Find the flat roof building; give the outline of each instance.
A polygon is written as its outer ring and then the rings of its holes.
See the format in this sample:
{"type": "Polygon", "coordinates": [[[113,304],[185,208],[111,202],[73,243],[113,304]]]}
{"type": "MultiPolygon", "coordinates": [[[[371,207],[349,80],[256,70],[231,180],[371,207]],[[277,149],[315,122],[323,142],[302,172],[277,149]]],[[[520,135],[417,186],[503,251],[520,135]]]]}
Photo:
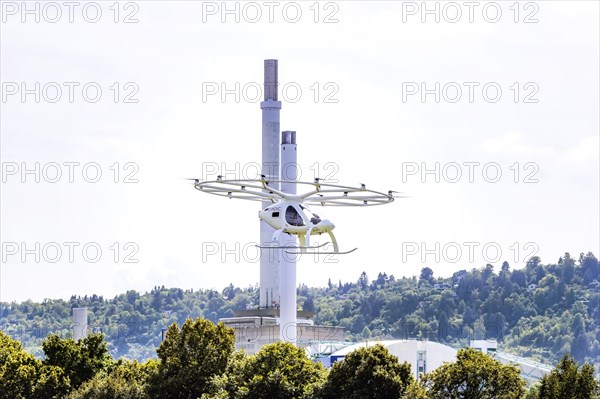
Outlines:
{"type": "Polygon", "coordinates": [[[407,340],[370,341],[358,343],[344,348],[333,353],[330,357],[330,363],[332,364],[340,360],[344,359],[347,354],[357,349],[381,344],[393,355],[398,357],[400,363],[407,362],[410,364],[415,377],[418,378],[421,374],[430,372],[443,364],[443,362],[452,362],[456,360],[457,350],[449,346],[437,342],[411,339],[407,340]]]}

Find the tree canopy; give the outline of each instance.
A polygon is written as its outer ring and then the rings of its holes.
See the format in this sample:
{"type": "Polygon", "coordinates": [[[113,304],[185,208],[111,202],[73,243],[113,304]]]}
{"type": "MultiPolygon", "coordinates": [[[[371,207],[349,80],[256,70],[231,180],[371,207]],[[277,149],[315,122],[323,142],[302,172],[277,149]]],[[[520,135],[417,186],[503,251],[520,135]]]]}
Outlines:
{"type": "MultiPolygon", "coordinates": [[[[242,351],[233,352],[232,329],[203,319],[185,321],[180,330],[175,323],[168,330],[163,343],[158,349],[159,359],[140,363],[135,360],[115,359],[107,355],[102,335],[93,335],[78,341],[50,336],[42,343],[49,355],[43,362],[25,351],[19,343],[0,331],[0,399],[160,399],[167,398],[222,399],[328,399],[333,398],[372,399],[525,399],[524,381],[515,367],[501,364],[484,353],[469,349],[459,350],[456,360],[420,377],[421,381],[414,380],[409,363],[402,364],[381,345],[377,344],[350,352],[328,371],[310,359],[305,351],[288,343],[279,342],[263,346],[257,354],[249,356],[242,351]]],[[[565,356],[552,372],[528,392],[526,399],[599,399],[598,382],[594,380],[594,367],[586,363],[580,367],[572,358],[565,356]]]]}
{"type": "Polygon", "coordinates": [[[244,382],[240,390],[239,398],[256,399],[292,399],[310,396],[323,382],[325,377],[325,369],[318,363],[314,363],[307,355],[306,351],[289,343],[278,342],[266,345],[255,355],[250,357],[242,371],[241,378],[244,382]]]}
{"type": "Polygon", "coordinates": [[[600,398],[600,388],[598,384],[594,379],[594,369],[590,364],[585,364],[581,367],[569,356],[565,355],[558,365],[548,374],[542,378],[537,394],[534,399],[579,399],[600,398]]]}
{"type": "Polygon", "coordinates": [[[516,366],[504,365],[482,352],[468,348],[459,350],[456,362],[444,364],[424,377],[424,384],[427,388],[428,399],[521,399],[525,393],[525,382],[520,375],[520,371],[516,366]]]}
{"type": "Polygon", "coordinates": [[[370,347],[361,348],[347,354],[343,360],[335,363],[331,369],[321,392],[321,399],[335,399],[339,398],[358,399],[397,399],[403,396],[413,379],[410,365],[406,363],[399,363],[398,358],[394,356],[382,345],[378,344],[370,347]]]}
{"type": "Polygon", "coordinates": [[[150,380],[149,391],[152,396],[167,399],[196,399],[206,392],[209,381],[225,371],[230,357],[234,350],[234,344],[235,338],[233,329],[227,328],[221,323],[215,324],[205,319],[188,320],[183,323],[180,330],[175,322],[168,328],[164,340],[156,351],[160,361],[157,372],[150,380]]]}

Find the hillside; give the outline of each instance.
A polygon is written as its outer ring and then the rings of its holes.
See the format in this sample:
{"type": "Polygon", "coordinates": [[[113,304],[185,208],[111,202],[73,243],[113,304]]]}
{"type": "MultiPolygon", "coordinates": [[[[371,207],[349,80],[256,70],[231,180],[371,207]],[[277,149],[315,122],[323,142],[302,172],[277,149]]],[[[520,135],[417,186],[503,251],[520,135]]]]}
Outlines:
{"type": "MultiPolygon", "coordinates": [[[[424,267],[419,277],[401,278],[379,274],[373,281],[364,272],[355,283],[328,283],[326,287],[316,288],[300,286],[298,290],[298,309],[315,311],[317,324],[345,326],[349,341],[380,338],[426,338],[458,346],[466,345],[469,339],[496,338],[502,350],[555,365],[565,353],[570,353],[578,363],[588,362],[600,369],[600,264],[592,253],[582,254],[576,260],[567,253],[554,264],[542,264],[539,258],[533,257],[523,269],[512,270],[506,261],[497,272],[490,264],[478,269],[458,271],[450,278],[436,278],[428,267],[424,267]]],[[[108,300],[98,295],[72,297],[69,301],[48,299],[42,302],[0,303],[0,330],[21,341],[26,349],[37,356],[41,356],[41,341],[51,332],[67,338],[71,333],[71,308],[88,307],[91,331],[104,332],[112,356],[142,359],[154,357],[164,330],[175,321],[180,325],[188,318],[203,317],[213,321],[233,315],[234,310],[247,309],[257,303],[257,287],[240,288],[229,285],[222,292],[159,287],[143,294],[132,290],[108,300]]]]}

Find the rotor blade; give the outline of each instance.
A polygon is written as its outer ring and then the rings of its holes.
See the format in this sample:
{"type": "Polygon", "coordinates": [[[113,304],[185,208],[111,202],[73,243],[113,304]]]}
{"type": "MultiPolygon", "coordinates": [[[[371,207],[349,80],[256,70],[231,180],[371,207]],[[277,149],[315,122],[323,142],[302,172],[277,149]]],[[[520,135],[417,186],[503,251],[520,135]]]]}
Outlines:
{"type": "Polygon", "coordinates": [[[329,252],[311,251],[302,252],[285,250],[287,251],[284,251],[289,254],[298,254],[303,255],[301,254],[316,255],[342,255],[351,253],[357,250],[359,248],[354,248],[354,249],[346,251],[329,252]]]}
{"type": "Polygon", "coordinates": [[[366,190],[362,190],[357,188],[353,188],[339,187],[341,188],[330,189],[318,190],[314,190],[301,195],[301,198],[306,198],[315,194],[320,193],[348,193],[363,192],[366,190]]]}
{"type": "Polygon", "coordinates": [[[235,180],[231,181],[223,180],[198,182],[193,185],[197,190],[206,192],[207,193],[224,197],[256,201],[268,201],[275,202],[286,198],[281,196],[281,192],[266,185],[264,181],[250,180],[235,180]],[[255,183],[261,183],[260,185],[255,183]]]}
{"type": "Polygon", "coordinates": [[[375,191],[367,189],[363,187],[353,187],[327,183],[315,182],[290,181],[286,180],[274,180],[271,182],[284,183],[294,183],[300,186],[303,185],[316,187],[316,189],[306,193],[300,195],[301,198],[312,195],[316,193],[329,192],[337,192],[341,193],[346,192],[369,192],[377,194],[385,194],[375,191]]]}
{"type": "Polygon", "coordinates": [[[306,204],[326,206],[332,205],[337,206],[370,206],[386,204],[394,201],[393,197],[369,196],[324,196],[322,197],[316,196],[305,199],[304,202],[306,204]]]}
{"type": "Polygon", "coordinates": [[[411,198],[413,197],[403,192],[401,192],[390,190],[389,192],[388,190],[388,195],[390,195],[394,197],[395,198],[411,198]],[[393,195],[395,194],[401,194],[399,195],[393,195]]]}
{"type": "Polygon", "coordinates": [[[229,195],[221,191],[217,192],[206,191],[206,193],[232,199],[239,199],[253,201],[261,202],[265,201],[265,198],[259,197],[245,196],[233,195],[235,194],[229,195]]]}
{"type": "Polygon", "coordinates": [[[385,196],[385,198],[378,196],[347,196],[316,196],[305,198],[305,201],[316,201],[318,202],[332,200],[340,200],[361,201],[373,201],[388,202],[394,199],[393,197],[385,196]]]}
{"type": "Polygon", "coordinates": [[[282,198],[286,198],[286,193],[268,186],[269,183],[274,182],[279,183],[283,181],[275,180],[257,180],[262,183],[262,189],[271,191],[277,194],[282,198]]]}
{"type": "Polygon", "coordinates": [[[386,204],[392,201],[371,201],[366,203],[357,201],[348,202],[344,202],[341,200],[335,201],[337,200],[320,201],[317,199],[303,202],[308,205],[327,206],[350,206],[361,207],[381,205],[386,204]]]}
{"type": "Polygon", "coordinates": [[[263,249],[309,249],[307,250],[313,249],[317,249],[325,246],[329,244],[330,244],[330,242],[326,242],[324,243],[319,245],[311,246],[280,246],[276,245],[272,246],[265,245],[263,246],[256,244],[255,243],[255,247],[263,249]]]}
{"type": "Polygon", "coordinates": [[[280,197],[280,199],[286,199],[287,194],[279,190],[269,186],[268,183],[273,182],[280,182],[278,181],[259,180],[251,179],[245,179],[241,180],[223,180],[200,182],[198,186],[211,187],[217,190],[232,191],[220,186],[234,186],[254,189],[259,190],[264,193],[265,190],[280,197]]]}
{"type": "Polygon", "coordinates": [[[268,201],[276,202],[277,199],[259,196],[258,196],[228,192],[216,191],[208,191],[204,191],[209,194],[228,198],[233,199],[241,199],[253,201],[257,201],[261,202],[268,201]]]}
{"type": "Polygon", "coordinates": [[[207,186],[201,186],[198,190],[213,193],[218,192],[237,193],[241,193],[249,195],[253,195],[268,199],[272,199],[278,196],[274,195],[276,194],[265,193],[261,191],[257,191],[242,189],[229,188],[225,189],[221,187],[207,186]]]}

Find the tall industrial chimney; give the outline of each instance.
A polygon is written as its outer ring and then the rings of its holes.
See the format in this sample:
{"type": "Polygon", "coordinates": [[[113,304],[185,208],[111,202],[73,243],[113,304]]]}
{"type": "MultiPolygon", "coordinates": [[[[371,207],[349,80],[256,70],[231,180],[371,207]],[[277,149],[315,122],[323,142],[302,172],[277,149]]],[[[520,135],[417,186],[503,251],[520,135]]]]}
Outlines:
{"type": "MultiPolygon", "coordinates": [[[[268,181],[279,180],[279,144],[281,103],[278,99],[278,60],[269,59],[264,61],[264,101],[260,104],[262,112],[262,173],[268,181]]],[[[280,298],[279,287],[279,266],[277,253],[268,249],[261,249],[260,266],[260,289],[259,308],[269,308],[278,306],[280,298]]],[[[267,246],[272,240],[274,229],[261,219],[260,224],[260,240],[261,246],[267,246]]],[[[270,183],[271,188],[279,189],[279,183],[270,183]]],[[[269,201],[265,201],[261,203],[263,209],[270,205],[269,201]]]]}
{"type": "MultiPolygon", "coordinates": [[[[297,340],[297,301],[296,288],[297,284],[296,269],[296,255],[285,252],[285,250],[280,250],[280,284],[281,288],[280,313],[280,339],[286,342],[296,344],[297,340]]],[[[291,194],[296,194],[297,190],[296,183],[298,175],[296,133],[295,131],[283,131],[281,143],[281,180],[286,180],[281,185],[281,191],[291,194]]],[[[297,240],[295,235],[285,234],[280,234],[280,245],[286,247],[293,247],[297,245],[297,240]]],[[[284,208],[280,212],[287,212],[284,208]]]]}
{"type": "MultiPolygon", "coordinates": [[[[278,242],[273,242],[275,230],[266,223],[260,220],[260,242],[261,246],[260,269],[259,309],[234,311],[234,317],[220,318],[225,325],[234,329],[236,336],[236,349],[244,349],[250,354],[254,354],[264,345],[279,340],[302,346],[311,341],[327,340],[334,341],[344,341],[344,331],[343,327],[316,326],[311,319],[313,312],[297,311],[297,284],[296,267],[297,255],[285,251],[289,247],[298,248],[298,238],[294,235],[282,232],[275,237],[278,242]],[[254,318],[254,323],[248,323],[248,317],[254,318]]],[[[260,105],[262,112],[262,157],[261,172],[269,185],[264,192],[276,189],[292,195],[297,194],[298,180],[300,173],[297,163],[296,131],[280,131],[280,112],[282,105],[278,98],[278,60],[264,60],[264,100],[260,105]]],[[[261,201],[262,209],[274,204],[270,201],[261,201]]],[[[285,216],[286,209],[281,208],[284,204],[279,204],[281,216],[285,216]]]]}
{"type": "Polygon", "coordinates": [[[88,319],[87,314],[87,308],[73,308],[73,340],[77,341],[87,336],[88,319]]]}
{"type": "MultiPolygon", "coordinates": [[[[269,100],[276,101],[278,100],[278,60],[264,60],[264,99],[265,101],[269,100]]],[[[281,107],[279,105],[279,110],[281,107]]]]}

